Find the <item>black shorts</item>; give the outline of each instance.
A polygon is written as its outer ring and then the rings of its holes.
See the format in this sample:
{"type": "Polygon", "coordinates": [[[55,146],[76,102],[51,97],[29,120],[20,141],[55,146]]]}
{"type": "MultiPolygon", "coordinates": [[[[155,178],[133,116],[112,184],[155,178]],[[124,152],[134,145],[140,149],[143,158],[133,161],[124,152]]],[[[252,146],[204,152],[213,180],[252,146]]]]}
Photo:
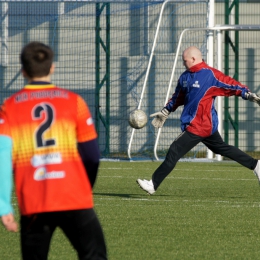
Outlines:
{"type": "Polygon", "coordinates": [[[242,151],[238,148],[228,144],[224,142],[218,131],[208,137],[202,137],[193,134],[187,131],[183,131],[174,141],[171,145],[168,151],[165,159],[163,163],[157,168],[152,177],[153,182],[155,190],[157,189],[162,182],[166,177],[174,168],[179,159],[181,158],[194,147],[201,142],[213,152],[213,153],[221,155],[231,159],[252,170],[256,167],[257,160],[242,151]]]}
{"type": "Polygon", "coordinates": [[[78,254],[78,259],[83,260],[106,260],[107,258],[106,247],[103,232],[101,226],[94,210],[92,209],[86,209],[82,210],[78,210],[53,212],[35,214],[28,216],[21,216],[21,242],[22,256],[24,260],[47,260],[50,243],[54,230],[58,227],[60,227],[67,237],[77,252],[78,254]]]}

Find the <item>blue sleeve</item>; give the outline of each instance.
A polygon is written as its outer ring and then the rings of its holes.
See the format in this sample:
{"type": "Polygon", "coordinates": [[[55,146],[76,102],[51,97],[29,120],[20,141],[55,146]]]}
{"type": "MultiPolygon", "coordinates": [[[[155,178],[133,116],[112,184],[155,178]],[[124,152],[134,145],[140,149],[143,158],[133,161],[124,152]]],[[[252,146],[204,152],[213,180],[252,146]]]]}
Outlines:
{"type": "Polygon", "coordinates": [[[13,209],[11,204],[12,194],[13,179],[12,178],[12,142],[11,138],[8,137],[3,135],[0,135],[0,160],[1,164],[0,177],[0,216],[5,215],[11,213],[13,213],[13,209]]]}
{"type": "Polygon", "coordinates": [[[165,107],[168,111],[173,112],[180,106],[184,105],[185,98],[185,94],[182,90],[182,85],[180,79],[178,81],[177,87],[176,85],[175,91],[171,98],[168,102],[165,107]]]}
{"type": "Polygon", "coordinates": [[[99,164],[100,160],[100,152],[97,139],[95,139],[90,141],[78,143],[78,150],[82,160],[84,166],[91,185],[93,189],[93,187],[95,183],[98,171],[99,164]]]}

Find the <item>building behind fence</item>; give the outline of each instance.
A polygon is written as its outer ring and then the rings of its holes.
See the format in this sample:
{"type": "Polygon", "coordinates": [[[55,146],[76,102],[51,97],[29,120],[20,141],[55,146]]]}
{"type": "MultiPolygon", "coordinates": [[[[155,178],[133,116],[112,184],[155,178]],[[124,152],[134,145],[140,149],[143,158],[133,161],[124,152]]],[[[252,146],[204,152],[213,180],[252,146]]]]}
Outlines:
{"type": "MultiPolygon", "coordinates": [[[[153,42],[162,5],[161,1],[152,0],[140,1],[63,1],[12,1],[0,1],[2,11],[1,36],[0,96],[1,102],[11,94],[22,88],[25,82],[20,72],[19,55],[22,47],[30,41],[41,41],[51,46],[55,52],[56,72],[52,79],[53,83],[79,93],[87,102],[93,115],[99,135],[99,143],[103,158],[127,158],[127,152],[130,135],[132,130],[128,124],[128,114],[138,106],[153,42]]],[[[208,1],[187,1],[170,2],[166,5],[146,89],[141,107],[148,115],[158,111],[164,106],[165,99],[180,34],[186,28],[203,28],[208,26],[208,1]]],[[[238,80],[248,85],[252,92],[260,92],[260,76],[258,71],[260,60],[260,32],[250,31],[239,32],[239,76],[238,80]]],[[[239,102],[239,147],[246,152],[250,152],[254,155],[260,151],[260,109],[254,104],[241,100],[239,102]]],[[[150,119],[146,127],[136,132],[131,150],[133,158],[153,158],[153,149],[156,133],[150,119]]],[[[170,143],[180,134],[180,124],[179,120],[181,108],[170,116],[162,130],[158,151],[159,156],[164,157],[170,143]]],[[[260,25],[260,3],[240,3],[239,23],[260,25]]],[[[190,45],[197,45],[201,50],[206,61],[207,59],[207,31],[197,31],[186,34],[181,45],[181,52],[190,45]]],[[[224,2],[216,2],[215,7],[216,11],[215,24],[224,24],[224,2]]],[[[206,148],[200,143],[185,157],[206,157],[206,148]]],[[[179,56],[172,88],[173,93],[178,77],[183,70],[181,56],[179,56]]],[[[231,126],[228,134],[230,144],[234,144],[235,136],[231,126]]],[[[234,72],[234,58],[231,53],[230,60],[230,77],[234,72]]],[[[234,99],[232,96],[229,103],[231,112],[235,112],[234,99]]],[[[223,55],[223,66],[225,60],[223,55]]]]}

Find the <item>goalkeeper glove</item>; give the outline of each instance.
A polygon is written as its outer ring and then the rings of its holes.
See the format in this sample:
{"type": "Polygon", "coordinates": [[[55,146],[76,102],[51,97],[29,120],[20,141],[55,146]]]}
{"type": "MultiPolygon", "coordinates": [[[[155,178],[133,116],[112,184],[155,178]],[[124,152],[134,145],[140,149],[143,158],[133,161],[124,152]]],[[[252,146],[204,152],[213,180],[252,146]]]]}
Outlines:
{"type": "Polygon", "coordinates": [[[156,128],[161,128],[165,122],[168,117],[170,113],[166,108],[163,108],[161,111],[150,115],[150,117],[156,117],[151,121],[152,125],[156,128]]]}
{"type": "Polygon", "coordinates": [[[258,104],[260,107],[260,98],[257,94],[249,92],[247,93],[245,93],[245,95],[246,99],[252,102],[254,102],[258,104]]]}

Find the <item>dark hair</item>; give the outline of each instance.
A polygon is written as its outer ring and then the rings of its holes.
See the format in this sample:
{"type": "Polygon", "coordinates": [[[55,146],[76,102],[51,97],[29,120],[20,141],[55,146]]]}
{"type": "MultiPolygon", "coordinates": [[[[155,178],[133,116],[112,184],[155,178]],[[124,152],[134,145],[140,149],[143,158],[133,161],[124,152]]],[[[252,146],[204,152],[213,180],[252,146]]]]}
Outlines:
{"type": "Polygon", "coordinates": [[[52,66],[53,58],[54,54],[51,48],[43,43],[34,41],[35,42],[31,42],[25,46],[24,47],[20,55],[20,61],[22,65],[22,68],[27,74],[30,78],[47,76],[50,72],[51,64],[52,66]]]}

